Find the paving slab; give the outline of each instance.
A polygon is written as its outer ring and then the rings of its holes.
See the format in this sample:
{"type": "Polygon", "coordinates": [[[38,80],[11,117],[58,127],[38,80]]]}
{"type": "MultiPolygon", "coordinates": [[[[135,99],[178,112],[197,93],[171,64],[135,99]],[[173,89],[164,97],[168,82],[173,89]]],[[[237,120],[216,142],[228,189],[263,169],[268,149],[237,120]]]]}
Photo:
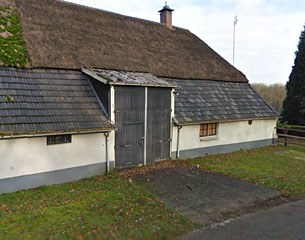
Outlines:
{"type": "Polygon", "coordinates": [[[279,192],[267,187],[252,184],[219,174],[211,172],[207,172],[197,168],[178,167],[162,169],[132,176],[134,182],[143,184],[155,194],[167,205],[175,209],[183,215],[187,217],[194,222],[205,225],[221,221],[227,218],[233,213],[241,212],[250,207],[280,196],[279,192]]]}

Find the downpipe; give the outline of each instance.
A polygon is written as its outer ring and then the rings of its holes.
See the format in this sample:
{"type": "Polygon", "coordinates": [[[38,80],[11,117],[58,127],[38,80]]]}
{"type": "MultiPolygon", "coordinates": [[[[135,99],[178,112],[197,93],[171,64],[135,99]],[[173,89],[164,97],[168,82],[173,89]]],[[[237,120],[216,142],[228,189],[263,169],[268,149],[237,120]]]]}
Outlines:
{"type": "Polygon", "coordinates": [[[104,132],[105,140],[105,153],[106,157],[105,155],[106,159],[106,175],[108,175],[110,171],[109,155],[108,150],[108,145],[110,132],[104,132]]]}
{"type": "Polygon", "coordinates": [[[177,129],[177,139],[176,154],[176,159],[179,159],[180,155],[179,145],[180,141],[180,133],[183,126],[179,125],[177,129]]]}

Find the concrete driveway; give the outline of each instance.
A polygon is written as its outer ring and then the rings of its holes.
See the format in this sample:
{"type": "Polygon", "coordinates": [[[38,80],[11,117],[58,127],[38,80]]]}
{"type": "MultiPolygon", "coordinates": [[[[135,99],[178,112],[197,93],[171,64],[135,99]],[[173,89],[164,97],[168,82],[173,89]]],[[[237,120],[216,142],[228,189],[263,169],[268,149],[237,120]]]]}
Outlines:
{"type": "Polygon", "coordinates": [[[143,184],[147,187],[163,201],[169,206],[175,209],[183,215],[187,217],[194,222],[206,225],[225,220],[253,210],[260,207],[271,199],[275,199],[279,197],[280,193],[269,188],[240,181],[220,174],[204,171],[196,168],[177,165],[174,167],[149,171],[131,176],[132,180],[137,183],[143,184]]]}

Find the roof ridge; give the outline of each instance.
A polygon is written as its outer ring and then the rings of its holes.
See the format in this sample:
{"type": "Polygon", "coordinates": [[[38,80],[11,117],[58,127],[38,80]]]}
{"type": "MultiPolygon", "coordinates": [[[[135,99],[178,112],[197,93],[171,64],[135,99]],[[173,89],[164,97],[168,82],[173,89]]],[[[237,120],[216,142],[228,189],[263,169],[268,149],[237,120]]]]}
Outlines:
{"type": "MultiPolygon", "coordinates": [[[[128,18],[132,20],[140,21],[145,22],[152,24],[158,25],[159,26],[166,27],[166,26],[158,22],[151,20],[146,19],[123,14],[102,9],[85,5],[77,3],[71,2],[69,2],[65,0],[53,0],[61,3],[78,7],[88,9],[97,11],[102,12],[108,14],[114,15],[120,17],[128,18]]],[[[175,26],[173,26],[173,28],[189,31],[188,29],[183,28],[175,26]]]]}

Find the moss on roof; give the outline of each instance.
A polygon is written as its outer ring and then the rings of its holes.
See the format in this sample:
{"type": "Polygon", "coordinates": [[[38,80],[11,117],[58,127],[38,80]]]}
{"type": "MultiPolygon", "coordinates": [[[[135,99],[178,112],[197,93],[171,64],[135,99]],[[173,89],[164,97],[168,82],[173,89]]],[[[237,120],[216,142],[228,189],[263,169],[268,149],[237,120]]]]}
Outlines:
{"type": "Polygon", "coordinates": [[[16,7],[10,6],[0,5],[0,66],[22,67],[26,67],[29,63],[29,56],[23,36],[22,29],[19,18],[19,15],[16,7]]]}

